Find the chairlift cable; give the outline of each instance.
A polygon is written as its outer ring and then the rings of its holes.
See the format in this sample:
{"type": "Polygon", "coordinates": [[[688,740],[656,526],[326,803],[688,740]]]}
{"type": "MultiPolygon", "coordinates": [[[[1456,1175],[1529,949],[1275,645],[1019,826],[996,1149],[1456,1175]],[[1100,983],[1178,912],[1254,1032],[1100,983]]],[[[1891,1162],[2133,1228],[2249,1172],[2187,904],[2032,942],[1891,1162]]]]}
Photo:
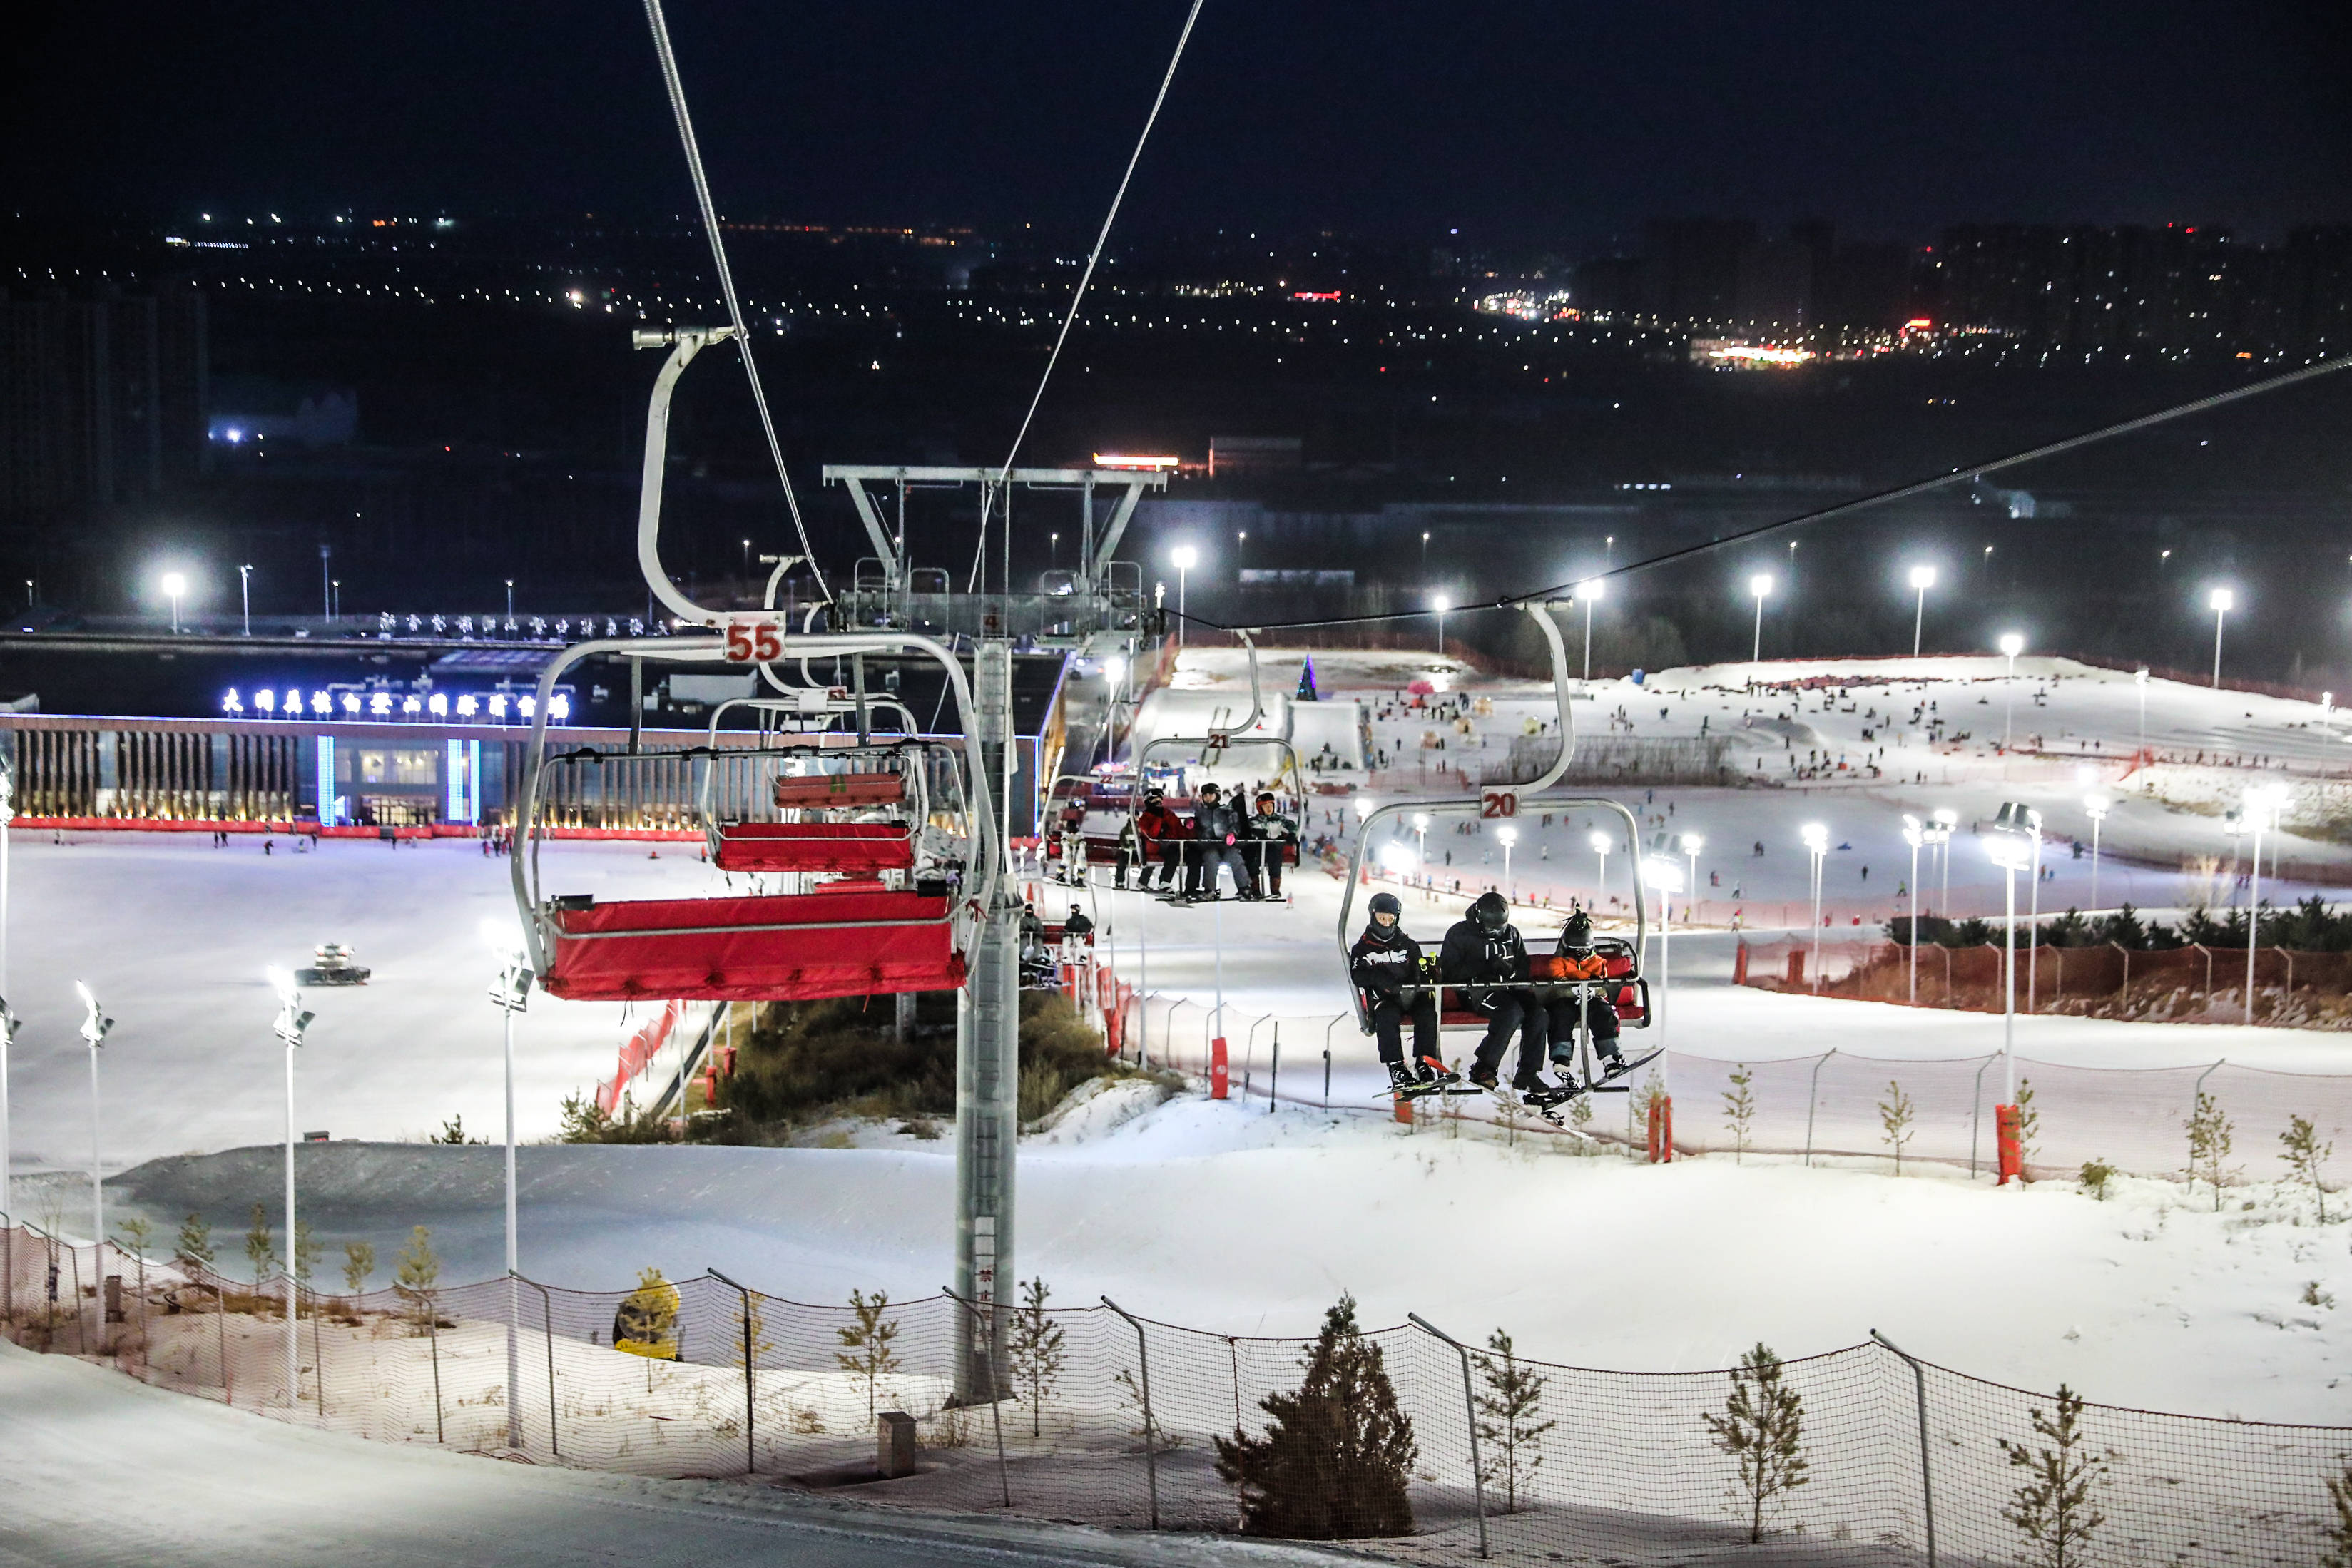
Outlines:
{"type": "MultiPolygon", "coordinates": [[[[1029,431],[1091,281],[1141,156],[1163,105],[1205,0],[1193,0],[1180,36],[1056,336],[1048,361],[1000,471],[998,488],[1009,497],[1010,473],[1029,431]]],[[[984,503],[982,519],[982,539],[975,554],[975,575],[984,556],[988,510],[984,503]]],[[[1009,500],[1006,528],[1009,536],[1009,500]]],[[[650,7],[658,0],[646,0],[650,7]]]]}
{"type": "MultiPolygon", "coordinates": [[[[1721,550],[1776,532],[1927,493],[1958,482],[2042,459],[2352,368],[2352,354],[2326,360],[2251,384],[2081,433],[1985,462],[1956,468],[1946,473],[1694,544],[1679,547],[1540,589],[1500,596],[1487,603],[1454,606],[1444,613],[1457,615],[1470,609],[1511,608],[1568,594],[1582,584],[1615,578],[1721,550]]],[[[1255,632],[1360,625],[1419,619],[1437,613],[1429,609],[1278,622],[1251,622],[1245,628],[1181,613],[1179,618],[1211,630],[1255,632]]]]}
{"type": "Polygon", "coordinates": [[[675,58],[661,0],[643,0],[661,71],[681,141],[701,220],[708,236],[716,270],[759,416],[800,545],[813,571],[820,593],[828,603],[834,599],[811,542],[755,361],[751,331],[740,301],[675,58]]]}

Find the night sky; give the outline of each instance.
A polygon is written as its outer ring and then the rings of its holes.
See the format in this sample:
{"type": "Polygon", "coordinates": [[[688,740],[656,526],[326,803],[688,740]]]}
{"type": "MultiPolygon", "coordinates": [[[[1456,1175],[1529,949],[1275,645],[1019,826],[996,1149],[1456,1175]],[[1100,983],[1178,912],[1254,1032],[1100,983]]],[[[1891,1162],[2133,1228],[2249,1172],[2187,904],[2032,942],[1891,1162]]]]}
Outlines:
{"type": "MultiPolygon", "coordinates": [[[[1126,219],[1140,229],[1328,225],[1366,232],[1591,246],[1654,214],[1824,215],[1858,234],[1920,240],[1954,220],[2200,221],[2268,234],[2296,221],[2352,221],[2352,9],[2338,4],[2153,5],[2118,0],[1776,4],[1270,4],[1210,0],[1126,219]]],[[[640,9],[621,0],[597,5],[134,4],[52,6],[15,37],[4,97],[12,203],[183,216],[198,208],[473,214],[685,210],[686,186],[640,9]]],[[[782,5],[679,1],[671,20],[723,211],[810,221],[1088,226],[1098,216],[1184,14],[1181,2],[782,5]]]]}

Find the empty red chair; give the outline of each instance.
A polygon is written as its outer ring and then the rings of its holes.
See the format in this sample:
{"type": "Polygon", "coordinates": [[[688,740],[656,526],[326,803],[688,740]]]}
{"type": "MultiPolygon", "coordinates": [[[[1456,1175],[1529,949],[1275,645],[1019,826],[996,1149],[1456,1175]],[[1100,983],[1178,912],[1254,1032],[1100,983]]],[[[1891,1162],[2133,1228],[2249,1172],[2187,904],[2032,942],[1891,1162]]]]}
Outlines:
{"type": "Polygon", "coordinates": [[[780,896],[591,902],[559,900],[551,910],[551,964],[541,984],[551,995],[575,1000],[803,1000],[950,989],[964,983],[966,966],[952,946],[948,901],[943,895],[868,889],[780,896]]]}
{"type": "Polygon", "coordinates": [[[912,830],[901,824],[805,822],[787,823],[740,822],[724,825],[719,830],[715,860],[720,869],[730,871],[791,871],[843,874],[866,874],[911,868],[915,859],[912,830]]]}
{"type": "Polygon", "coordinates": [[[784,809],[816,809],[900,804],[905,798],[905,778],[899,772],[878,772],[779,776],[774,783],[774,805],[784,809]]]}

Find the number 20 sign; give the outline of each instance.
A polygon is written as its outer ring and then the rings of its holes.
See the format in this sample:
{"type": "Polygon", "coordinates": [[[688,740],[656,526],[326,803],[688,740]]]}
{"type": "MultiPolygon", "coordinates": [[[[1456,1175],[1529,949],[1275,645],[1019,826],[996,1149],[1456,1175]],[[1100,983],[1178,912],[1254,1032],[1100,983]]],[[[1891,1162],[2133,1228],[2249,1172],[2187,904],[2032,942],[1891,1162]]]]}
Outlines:
{"type": "Polygon", "coordinates": [[[764,623],[750,626],[738,622],[728,625],[725,636],[725,657],[729,662],[769,662],[782,656],[782,639],[778,629],[773,624],[764,623]]]}
{"type": "Polygon", "coordinates": [[[1518,791],[1508,789],[1483,789],[1480,797],[1480,813],[1482,819],[1514,818],[1518,813],[1519,799],[1518,791]]]}

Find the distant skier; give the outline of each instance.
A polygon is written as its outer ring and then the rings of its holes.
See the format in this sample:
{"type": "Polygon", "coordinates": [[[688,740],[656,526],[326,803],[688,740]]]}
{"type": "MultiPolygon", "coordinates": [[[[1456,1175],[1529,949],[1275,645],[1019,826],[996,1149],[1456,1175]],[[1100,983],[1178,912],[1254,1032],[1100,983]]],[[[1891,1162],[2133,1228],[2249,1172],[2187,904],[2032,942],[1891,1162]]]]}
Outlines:
{"type": "Polygon", "coordinates": [[[1369,924],[1349,952],[1350,980],[1363,994],[1381,1059],[1387,1066],[1393,1093],[1425,1093],[1429,1087],[1454,1078],[1439,1065],[1438,1012],[1434,991],[1404,989],[1423,982],[1426,961],[1419,943],[1401,928],[1402,902],[1394,893],[1380,892],[1370,898],[1369,924]],[[1413,1031],[1413,1058],[1409,1065],[1402,1052],[1402,1022],[1410,1016],[1413,1031]]]}
{"type": "Polygon", "coordinates": [[[1541,1076],[1546,1048],[1547,1014],[1527,990],[1507,988],[1507,983],[1527,981],[1530,973],[1523,938],[1508,919],[1509,905],[1497,891],[1488,890],[1472,902],[1468,917],[1449,929],[1441,950],[1439,967],[1445,983],[1462,987],[1468,1006],[1488,1016],[1487,1033],[1476,1051],[1469,1080],[1482,1089],[1496,1089],[1498,1064],[1515,1032],[1521,1042],[1513,1087],[1526,1094],[1549,1094],[1553,1089],[1541,1076]]]}

